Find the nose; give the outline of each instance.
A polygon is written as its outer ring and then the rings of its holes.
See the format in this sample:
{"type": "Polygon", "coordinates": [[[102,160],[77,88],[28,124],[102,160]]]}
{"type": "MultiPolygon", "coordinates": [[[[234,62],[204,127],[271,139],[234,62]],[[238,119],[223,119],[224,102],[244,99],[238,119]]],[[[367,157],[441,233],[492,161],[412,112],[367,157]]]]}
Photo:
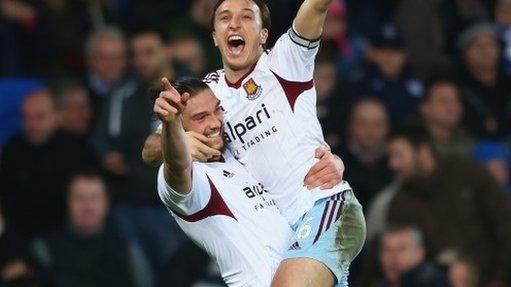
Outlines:
{"type": "Polygon", "coordinates": [[[214,130],[220,129],[222,125],[222,121],[221,117],[214,115],[210,115],[212,116],[208,117],[208,125],[209,129],[214,130]]]}
{"type": "Polygon", "coordinates": [[[229,23],[229,29],[234,30],[235,30],[240,27],[240,23],[239,18],[238,16],[234,16],[232,17],[231,18],[231,19],[229,23]]]}

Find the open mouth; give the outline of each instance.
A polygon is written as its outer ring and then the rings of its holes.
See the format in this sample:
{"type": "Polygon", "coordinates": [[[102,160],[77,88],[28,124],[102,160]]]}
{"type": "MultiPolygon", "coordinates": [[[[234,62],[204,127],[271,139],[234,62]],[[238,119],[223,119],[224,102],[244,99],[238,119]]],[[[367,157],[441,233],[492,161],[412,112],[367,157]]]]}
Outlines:
{"type": "Polygon", "coordinates": [[[221,134],[220,130],[219,132],[218,130],[217,132],[207,135],[207,138],[211,138],[209,139],[219,137],[221,134]]]}
{"type": "Polygon", "coordinates": [[[228,44],[228,48],[230,53],[237,56],[237,55],[241,54],[244,49],[245,45],[245,41],[241,36],[237,35],[234,35],[229,37],[227,42],[228,44]]]}

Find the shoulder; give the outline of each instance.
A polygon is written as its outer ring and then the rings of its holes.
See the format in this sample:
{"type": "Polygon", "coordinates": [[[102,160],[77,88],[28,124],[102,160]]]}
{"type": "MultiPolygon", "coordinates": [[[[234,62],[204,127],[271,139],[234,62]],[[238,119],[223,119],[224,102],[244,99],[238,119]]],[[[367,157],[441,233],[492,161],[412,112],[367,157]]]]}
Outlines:
{"type": "Polygon", "coordinates": [[[5,155],[20,149],[20,147],[24,146],[26,144],[26,140],[21,132],[17,134],[16,134],[9,139],[6,143],[2,149],[3,149],[3,154],[5,155]]]}
{"type": "Polygon", "coordinates": [[[222,74],[223,76],[224,70],[222,69],[220,70],[214,71],[209,73],[203,78],[203,82],[204,82],[210,86],[214,86],[219,83],[219,81],[222,74]]]}

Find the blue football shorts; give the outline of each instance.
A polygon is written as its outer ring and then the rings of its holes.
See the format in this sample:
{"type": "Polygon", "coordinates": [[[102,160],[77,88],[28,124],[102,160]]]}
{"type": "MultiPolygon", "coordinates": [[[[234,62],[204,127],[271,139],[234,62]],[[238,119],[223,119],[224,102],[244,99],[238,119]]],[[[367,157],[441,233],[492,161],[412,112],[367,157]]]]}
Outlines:
{"type": "Polygon", "coordinates": [[[316,260],[322,263],[332,271],[336,278],[336,286],[340,286],[344,287],[348,286],[348,281],[349,267],[351,263],[361,250],[364,244],[366,235],[366,225],[361,205],[356,198],[352,190],[350,189],[326,198],[317,201],[313,207],[293,226],[295,233],[292,239],[293,244],[284,256],[284,259],[303,258],[308,258],[316,260]]]}

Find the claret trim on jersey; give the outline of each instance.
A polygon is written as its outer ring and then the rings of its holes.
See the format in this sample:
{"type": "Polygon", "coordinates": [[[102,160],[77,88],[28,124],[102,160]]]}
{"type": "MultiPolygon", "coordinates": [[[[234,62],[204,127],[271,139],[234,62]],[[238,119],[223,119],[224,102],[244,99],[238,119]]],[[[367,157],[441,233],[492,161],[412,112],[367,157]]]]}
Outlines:
{"type": "Polygon", "coordinates": [[[246,72],[237,82],[233,83],[229,82],[229,81],[225,75],[224,73],[226,84],[231,88],[239,89],[241,87],[242,83],[254,70],[257,64],[257,62],[253,64],[249,71],[246,72]]]}
{"type": "Polygon", "coordinates": [[[272,72],[279,82],[285,93],[292,110],[294,113],[294,109],[296,101],[300,95],[304,92],[313,88],[314,84],[312,78],[310,81],[306,82],[298,82],[290,81],[286,80],[279,76],[274,72],[272,70],[272,72]]]}
{"type": "Polygon", "coordinates": [[[206,218],[211,217],[217,215],[222,215],[233,218],[235,220],[237,220],[223,199],[216,187],[208,176],[207,177],[209,182],[211,193],[210,199],[206,206],[201,210],[193,214],[189,215],[184,215],[174,210],[169,206],[173,213],[180,218],[185,221],[190,222],[197,222],[206,218]]]}

